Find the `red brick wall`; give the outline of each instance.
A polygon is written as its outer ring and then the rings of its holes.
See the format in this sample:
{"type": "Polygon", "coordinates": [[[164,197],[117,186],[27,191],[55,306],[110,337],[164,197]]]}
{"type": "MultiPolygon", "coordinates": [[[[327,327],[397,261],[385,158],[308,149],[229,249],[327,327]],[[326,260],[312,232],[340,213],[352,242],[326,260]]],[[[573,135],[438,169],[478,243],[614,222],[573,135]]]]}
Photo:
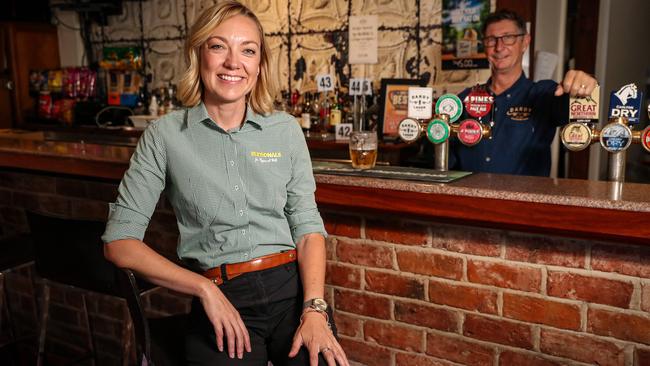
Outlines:
{"type": "MultiPolygon", "coordinates": [[[[334,308],[341,341],[350,359],[366,365],[406,366],[461,365],[599,365],[650,366],[650,248],[503,231],[390,218],[364,217],[325,211],[323,215],[329,233],[328,250],[327,296],[334,308]]],[[[25,173],[0,171],[0,234],[27,231],[23,210],[27,208],[69,216],[106,219],[106,203],[115,200],[116,182],[25,173]]],[[[103,366],[117,364],[119,359],[124,304],[101,296],[94,296],[89,301],[103,366]]],[[[54,291],[50,345],[56,349],[74,348],[82,342],[78,297],[54,291]]],[[[164,201],[159,204],[146,240],[170,258],[175,258],[176,224],[171,211],[164,201]]],[[[187,299],[164,291],[151,296],[148,300],[149,311],[165,314],[187,310],[187,299]]],[[[27,270],[22,281],[14,282],[11,292],[20,304],[28,302],[30,294],[27,270]]],[[[28,306],[21,306],[18,318],[28,320],[28,306]]]]}
{"type": "Polygon", "coordinates": [[[326,212],[324,216],[330,236],[328,240],[328,295],[334,307],[341,341],[350,359],[367,365],[394,366],[465,365],[581,365],[650,366],[650,248],[486,229],[389,218],[362,217],[326,212]]]}

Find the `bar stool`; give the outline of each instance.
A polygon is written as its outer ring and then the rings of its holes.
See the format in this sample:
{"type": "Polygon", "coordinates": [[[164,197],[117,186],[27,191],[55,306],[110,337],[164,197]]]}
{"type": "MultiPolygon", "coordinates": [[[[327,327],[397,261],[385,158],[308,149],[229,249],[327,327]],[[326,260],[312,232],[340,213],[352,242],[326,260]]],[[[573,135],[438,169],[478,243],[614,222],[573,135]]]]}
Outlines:
{"type": "Polygon", "coordinates": [[[150,285],[139,278],[129,269],[123,269],[117,273],[117,283],[122,295],[126,300],[134,326],[136,345],[136,361],[138,366],[179,366],[184,365],[184,339],[187,321],[187,314],[180,314],[156,318],[147,318],[141,301],[143,293],[142,288],[150,285]]]}
{"type": "MultiPolygon", "coordinates": [[[[46,335],[50,313],[50,288],[56,286],[66,293],[76,292],[81,295],[81,325],[85,327],[85,352],[71,362],[75,363],[89,358],[93,366],[96,362],[96,347],[86,300],[87,293],[92,292],[120,298],[115,285],[116,267],[104,258],[101,237],[105,226],[104,222],[56,217],[33,212],[27,212],[27,218],[34,242],[36,274],[42,279],[41,294],[42,301],[37,361],[38,366],[45,362],[45,347],[46,335]]],[[[129,347],[132,325],[131,320],[124,307],[122,330],[122,364],[128,364],[129,347]]]]}
{"type": "MultiPolygon", "coordinates": [[[[18,343],[35,338],[33,333],[18,335],[16,331],[16,327],[12,317],[12,308],[7,289],[7,275],[13,272],[17,272],[33,265],[34,255],[32,240],[31,236],[24,234],[6,238],[0,241],[0,330],[6,329],[7,333],[0,335],[0,350],[5,351],[9,348],[14,351],[13,347],[18,343]]],[[[32,315],[35,323],[37,320],[37,305],[33,295],[32,298],[32,315]]],[[[7,362],[14,364],[15,360],[15,355],[13,351],[10,356],[11,360],[5,360],[0,357],[0,363],[7,362]]]]}

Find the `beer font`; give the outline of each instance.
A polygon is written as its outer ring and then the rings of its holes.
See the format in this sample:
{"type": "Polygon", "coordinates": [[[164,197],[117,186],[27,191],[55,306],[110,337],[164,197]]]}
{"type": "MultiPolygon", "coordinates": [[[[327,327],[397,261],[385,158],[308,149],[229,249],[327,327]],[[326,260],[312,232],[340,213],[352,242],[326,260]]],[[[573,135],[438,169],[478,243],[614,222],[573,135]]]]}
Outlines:
{"type": "Polygon", "coordinates": [[[599,118],[598,104],[599,96],[599,87],[596,87],[590,96],[571,98],[569,110],[569,122],[562,130],[560,135],[563,144],[569,151],[582,151],[594,143],[599,143],[609,154],[608,180],[615,182],[625,182],[625,172],[626,150],[634,143],[641,143],[645,150],[650,152],[650,126],[641,131],[633,129],[640,119],[641,107],[643,93],[637,90],[636,84],[627,84],[619,89],[611,92],[608,117],[608,123],[601,129],[596,128],[599,118]]]}
{"type": "Polygon", "coordinates": [[[409,110],[408,117],[399,122],[398,133],[401,140],[407,143],[417,142],[424,134],[434,146],[434,169],[441,171],[448,171],[448,156],[449,150],[448,143],[449,137],[455,137],[466,146],[473,146],[479,143],[482,139],[491,137],[491,129],[489,124],[483,122],[490,114],[494,97],[482,87],[477,86],[468,94],[463,102],[454,94],[443,94],[435,103],[435,114],[432,114],[431,88],[414,87],[409,89],[409,110]],[[456,123],[461,117],[463,113],[463,104],[468,115],[474,118],[468,118],[456,123]],[[429,107],[425,108],[428,102],[429,107]]]}

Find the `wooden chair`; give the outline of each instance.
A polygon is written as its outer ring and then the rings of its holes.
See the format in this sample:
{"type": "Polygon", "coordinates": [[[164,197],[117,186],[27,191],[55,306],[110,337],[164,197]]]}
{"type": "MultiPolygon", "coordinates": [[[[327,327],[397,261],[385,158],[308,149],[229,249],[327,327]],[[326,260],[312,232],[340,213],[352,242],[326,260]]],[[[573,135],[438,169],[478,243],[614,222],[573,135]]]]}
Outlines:
{"type": "Polygon", "coordinates": [[[187,314],[182,314],[156,318],[148,318],[142,303],[142,294],[141,287],[144,282],[135,276],[134,272],[126,268],[118,272],[117,284],[121,295],[126,299],[134,328],[136,344],[136,359],[139,366],[179,366],[184,364],[184,338],[187,321],[187,314]]]}

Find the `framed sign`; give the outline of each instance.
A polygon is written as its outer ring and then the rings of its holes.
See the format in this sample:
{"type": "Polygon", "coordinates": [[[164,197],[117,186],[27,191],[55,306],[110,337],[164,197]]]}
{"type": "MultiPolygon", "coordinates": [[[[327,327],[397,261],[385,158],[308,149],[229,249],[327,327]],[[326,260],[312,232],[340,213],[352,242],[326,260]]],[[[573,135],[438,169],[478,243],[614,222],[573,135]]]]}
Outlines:
{"type": "Polygon", "coordinates": [[[424,86],[424,81],[417,79],[381,79],[380,100],[379,122],[378,131],[381,131],[380,137],[385,140],[398,139],[398,125],[401,120],[407,117],[408,111],[408,88],[411,86],[424,86]]]}

